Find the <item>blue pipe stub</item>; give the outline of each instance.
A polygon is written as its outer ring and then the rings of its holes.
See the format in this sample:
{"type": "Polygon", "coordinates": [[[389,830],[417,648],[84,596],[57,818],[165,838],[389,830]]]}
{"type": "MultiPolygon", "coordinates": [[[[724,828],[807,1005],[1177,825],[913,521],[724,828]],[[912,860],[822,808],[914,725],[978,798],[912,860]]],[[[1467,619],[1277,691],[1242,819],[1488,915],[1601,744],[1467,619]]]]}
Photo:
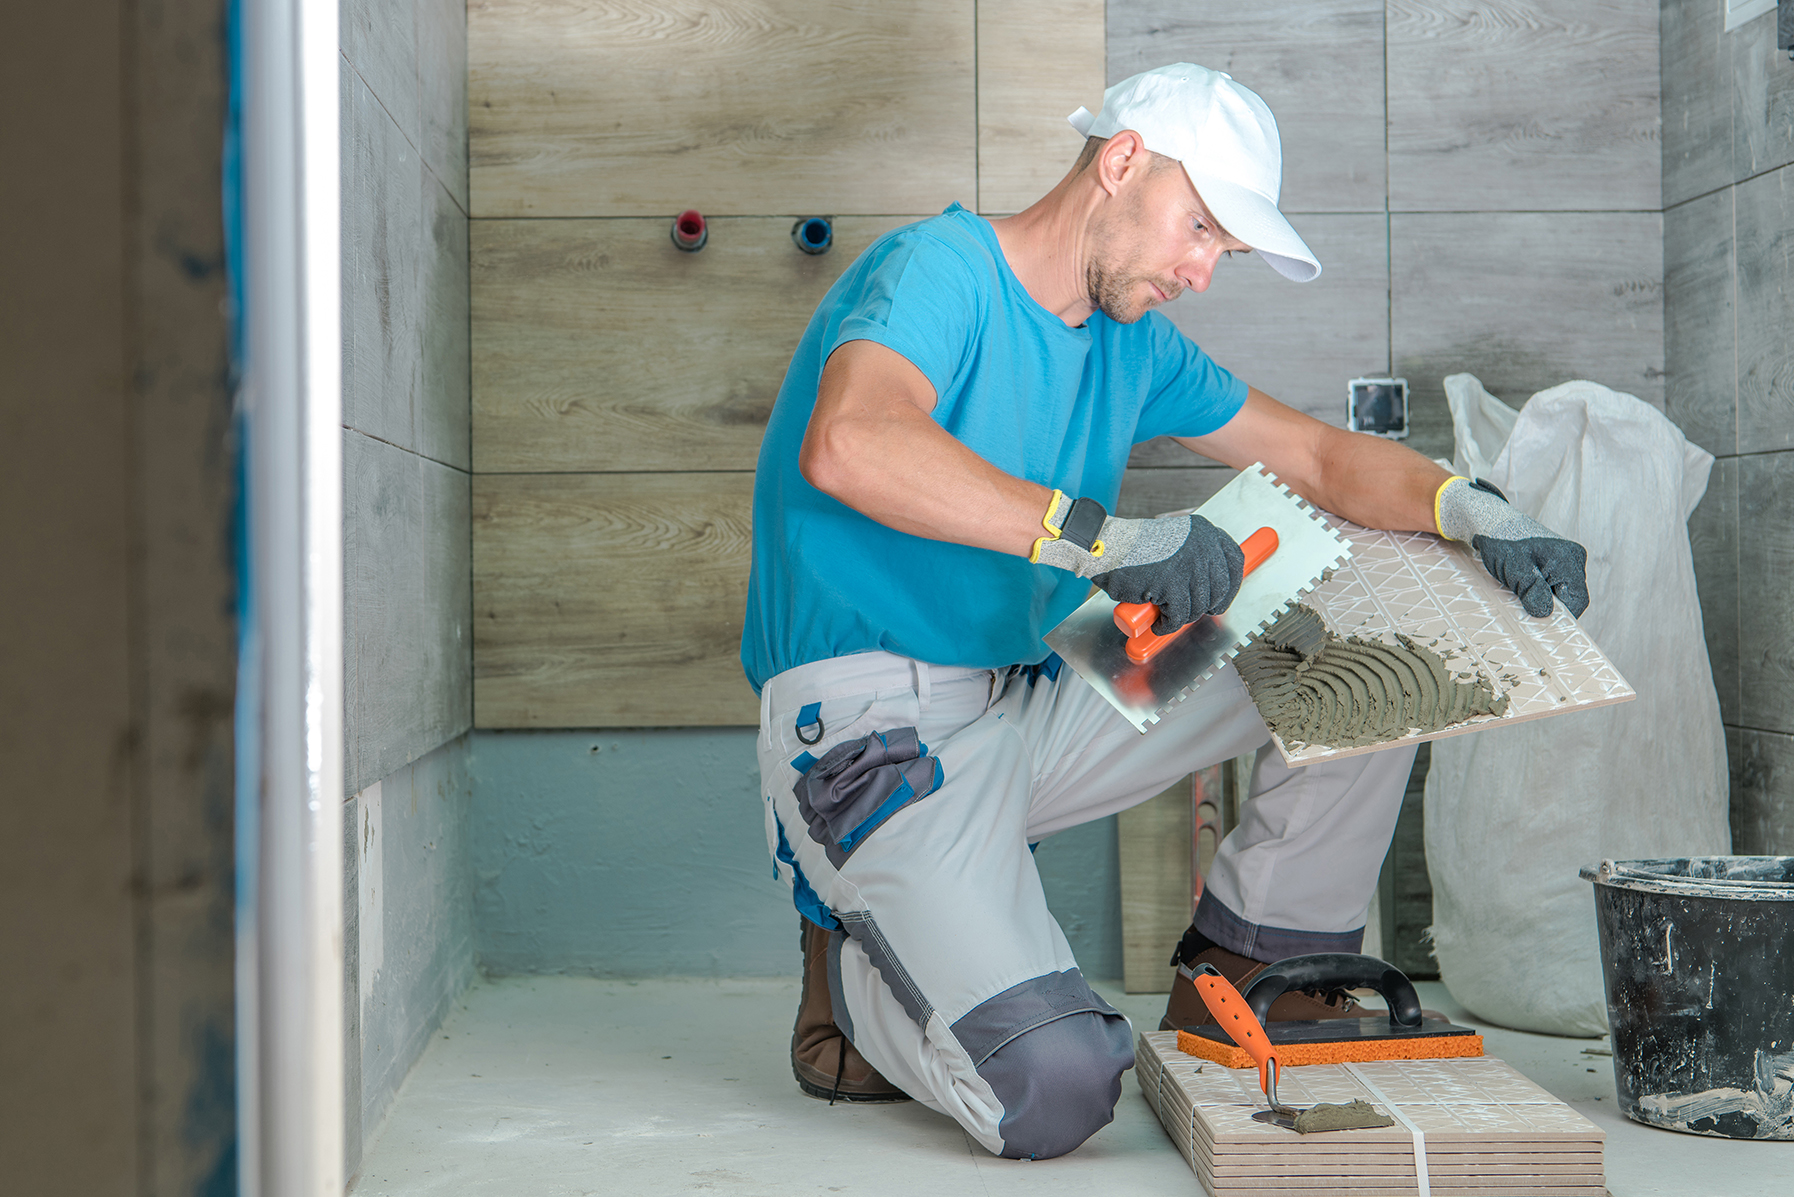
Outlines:
{"type": "Polygon", "coordinates": [[[832,245],[832,222],[830,218],[817,216],[799,219],[793,226],[792,237],[799,249],[808,254],[817,255],[828,252],[832,245]]]}

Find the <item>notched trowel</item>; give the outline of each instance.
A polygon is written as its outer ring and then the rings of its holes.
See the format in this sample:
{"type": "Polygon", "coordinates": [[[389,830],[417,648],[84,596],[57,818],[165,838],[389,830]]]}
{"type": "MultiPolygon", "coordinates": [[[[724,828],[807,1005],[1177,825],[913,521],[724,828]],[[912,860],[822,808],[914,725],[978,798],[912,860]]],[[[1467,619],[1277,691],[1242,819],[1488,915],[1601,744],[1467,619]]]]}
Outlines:
{"type": "Polygon", "coordinates": [[[1099,591],[1044,637],[1047,644],[1143,734],[1169,708],[1219,669],[1304,594],[1319,584],[1325,571],[1339,567],[1353,550],[1306,502],[1288,490],[1260,463],[1242,472],[1195,512],[1241,543],[1248,555],[1246,576],[1231,606],[1223,614],[1203,617],[1166,637],[1154,636],[1149,629],[1158,612],[1148,604],[1121,604],[1099,591]]]}

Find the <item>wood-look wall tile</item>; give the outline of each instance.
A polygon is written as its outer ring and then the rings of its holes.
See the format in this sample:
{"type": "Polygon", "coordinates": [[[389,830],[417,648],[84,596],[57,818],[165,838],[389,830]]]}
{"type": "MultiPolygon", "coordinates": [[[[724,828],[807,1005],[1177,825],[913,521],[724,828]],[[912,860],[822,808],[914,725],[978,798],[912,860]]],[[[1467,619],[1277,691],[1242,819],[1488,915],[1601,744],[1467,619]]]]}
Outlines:
{"type": "Polygon", "coordinates": [[[343,58],[368,86],[413,146],[419,142],[418,65],[417,30],[412,0],[339,0],[339,42],[343,58]]]}
{"type": "Polygon", "coordinates": [[[755,725],[759,704],[740,667],[739,650],[751,556],[751,472],[474,476],[475,719],[482,728],[755,725]]]}
{"type": "Polygon", "coordinates": [[[1733,852],[1742,855],[1794,855],[1794,736],[1743,728],[1738,734],[1740,753],[1739,781],[1732,813],[1733,852]]]}
{"type": "Polygon", "coordinates": [[[1287,212],[1383,211],[1385,195],[1385,79],[1383,55],[1384,6],[1381,0],[1272,0],[1246,5],[1218,0],[1139,0],[1108,5],[1108,80],[1112,84],[1138,72],[1181,60],[1226,72],[1264,98],[1279,123],[1284,167],[1281,207],[1287,212]]]}
{"type": "Polygon", "coordinates": [[[1736,232],[1738,417],[1738,452],[1747,453],[1794,447],[1794,165],[1740,183],[1734,188],[1736,232]]]}
{"type": "Polygon", "coordinates": [[[1733,191],[1729,187],[1670,208],[1664,214],[1665,413],[1696,443],[1716,454],[1735,454],[1738,441],[1733,191]]]}
{"type": "MultiPolygon", "coordinates": [[[[1310,284],[1294,284],[1251,255],[1223,261],[1206,293],[1186,295],[1162,310],[1175,324],[1223,367],[1276,399],[1338,427],[1345,422],[1347,382],[1353,377],[1384,375],[1389,365],[1387,220],[1381,214],[1309,214],[1291,221],[1323,263],[1323,274],[1310,284]]],[[[1181,466],[1191,463],[1189,451],[1163,437],[1136,448],[1130,463],[1137,466],[1181,466]]]]}
{"type": "Polygon", "coordinates": [[[1534,211],[1661,210],[1658,13],[1656,4],[1640,0],[1389,0],[1387,42],[1389,93],[1389,194],[1394,211],[1534,211]]]}
{"type": "Polygon", "coordinates": [[[826,255],[805,255],[791,241],[792,217],[716,219],[702,252],[682,253],[669,240],[670,219],[575,221],[474,221],[472,233],[474,460],[479,471],[754,469],[761,436],[794,349],[821,298],[843,270],[881,233],[916,218],[843,217],[834,222],[834,246],[826,255]]]}
{"type": "Polygon", "coordinates": [[[1730,725],[1740,723],[1739,676],[1740,561],[1739,554],[1739,458],[1729,457],[1714,461],[1705,497],[1687,522],[1707,648],[1723,720],[1730,725]]]}
{"type": "Polygon", "coordinates": [[[420,171],[426,239],[420,247],[420,289],[422,298],[420,387],[416,415],[416,446],[421,454],[465,471],[471,468],[470,417],[469,219],[434,173],[427,169],[420,171]]]}
{"type": "Polygon", "coordinates": [[[1031,205],[1060,180],[1079,155],[1083,142],[1065,118],[1081,105],[1097,111],[1104,91],[1104,6],[1091,0],[979,0],[976,6],[977,46],[978,212],[1012,213],[1031,205]]]}
{"type": "Polygon", "coordinates": [[[424,160],[448,190],[464,213],[468,210],[467,169],[467,0],[415,0],[418,56],[419,148],[424,160]]]}
{"type": "Polygon", "coordinates": [[[1746,726],[1788,733],[1794,732],[1794,519],[1794,452],[1747,455],[1738,459],[1739,630],[1740,722],[1746,726]]]}
{"type": "Polygon", "coordinates": [[[424,754],[470,726],[469,476],[353,430],[344,430],[344,525],[346,785],[351,794],[424,754]]]}
{"type": "Polygon", "coordinates": [[[1724,32],[1722,5],[1704,0],[1662,0],[1660,11],[1660,52],[1662,95],[1663,204],[1674,205],[1732,182],[1732,80],[1731,37],[1724,32]]]}
{"type": "MultiPolygon", "coordinates": [[[[1172,511],[1200,506],[1232,480],[1237,472],[1222,465],[1205,466],[1129,468],[1123,477],[1116,515],[1128,518],[1150,518],[1172,511]]],[[[1190,462],[1200,460],[1176,446],[1190,462]]]]}
{"type": "Polygon", "coordinates": [[[1794,162],[1794,68],[1787,51],[1776,49],[1776,17],[1772,14],[1752,20],[1727,35],[1732,57],[1732,124],[1734,177],[1738,182],[1794,162]]]}
{"type": "Polygon", "coordinates": [[[342,238],[343,422],[371,436],[408,448],[415,448],[414,411],[422,381],[423,268],[428,230],[421,210],[424,193],[419,176],[426,173],[409,141],[358,74],[343,68],[342,238]]]}
{"type": "Polygon", "coordinates": [[[1146,801],[1121,812],[1116,820],[1122,923],[1124,988],[1130,993],[1166,993],[1172,987],[1177,973],[1167,961],[1167,947],[1177,943],[1191,921],[1192,863],[1191,843],[1195,835],[1192,779],[1186,776],[1146,801]]]}
{"type": "Polygon", "coordinates": [[[1391,328],[1396,374],[1409,379],[1412,433],[1408,444],[1429,456],[1452,457],[1452,428],[1442,386],[1444,376],[1465,370],[1476,375],[1490,392],[1516,408],[1538,391],[1573,379],[1588,379],[1663,407],[1662,216],[1654,213],[1594,213],[1394,214],[1391,219],[1391,328]]]}
{"type": "Polygon", "coordinates": [[[935,213],[954,201],[975,203],[974,5],[961,0],[741,0],[725,9],[697,0],[472,0],[468,9],[470,186],[475,217],[671,215],[690,206],[714,215],[935,213]]]}

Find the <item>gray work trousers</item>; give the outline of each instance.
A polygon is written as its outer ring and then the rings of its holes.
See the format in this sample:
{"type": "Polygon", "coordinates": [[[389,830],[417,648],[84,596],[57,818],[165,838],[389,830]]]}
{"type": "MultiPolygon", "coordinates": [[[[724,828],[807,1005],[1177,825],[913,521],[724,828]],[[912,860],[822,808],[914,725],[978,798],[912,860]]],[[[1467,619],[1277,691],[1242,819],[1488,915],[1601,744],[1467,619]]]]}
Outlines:
{"type": "Polygon", "coordinates": [[[1142,736],[1072,671],[950,669],[878,651],[808,664],[778,675],[763,687],[759,751],[769,849],[801,912],[833,932],[828,961],[836,1022],[878,1072],[932,1109],[951,1115],[993,1154],[1041,1159],[1069,1151],[1110,1120],[1133,1049],[1127,1022],[1088,987],[1046,902],[1028,845],[1059,830],[1124,810],[1192,771],[1261,748],[1240,826],[1222,843],[1208,879],[1197,926],[1226,947],[1259,957],[1356,948],[1411,765],[1412,749],[1367,754],[1291,770],[1268,745],[1268,732],[1233,669],[1217,674],[1142,736]]]}

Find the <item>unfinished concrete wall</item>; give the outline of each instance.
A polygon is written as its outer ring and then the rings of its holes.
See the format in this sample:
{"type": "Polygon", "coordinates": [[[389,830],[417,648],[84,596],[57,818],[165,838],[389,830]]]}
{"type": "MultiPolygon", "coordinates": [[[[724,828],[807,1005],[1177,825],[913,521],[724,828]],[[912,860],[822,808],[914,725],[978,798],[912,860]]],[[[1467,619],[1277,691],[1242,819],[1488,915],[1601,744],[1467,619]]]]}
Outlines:
{"type": "Polygon", "coordinates": [[[345,0],[341,12],[341,77],[344,388],[345,645],[346,1174],[356,1174],[363,1138],[377,1126],[394,1092],[451,1001],[473,974],[466,836],[466,732],[471,723],[471,562],[470,553],[465,6],[458,0],[345,0]]]}
{"type": "Polygon", "coordinates": [[[1703,614],[1734,775],[1732,818],[1734,850],[1741,853],[1794,853],[1794,359],[1794,62],[1775,48],[1775,16],[1763,15],[1728,33],[1718,0],[1668,0],[1662,5],[1667,411],[1689,438],[1718,456],[1705,500],[1691,521],[1703,614]]]}
{"type": "MultiPolygon", "coordinates": [[[[792,975],[802,970],[796,935],[798,920],[785,887],[774,878],[766,850],[753,729],[692,728],[473,733],[471,855],[476,878],[475,920],[479,967],[495,974],[564,973],[610,977],[792,975]]],[[[1119,891],[1114,820],[1107,819],[1053,836],[1041,844],[1035,859],[1052,909],[1083,966],[1093,977],[1121,976],[1119,891]]]]}
{"type": "Polygon", "coordinates": [[[234,1193],[236,1162],[233,993],[232,722],[236,640],[231,515],[234,492],[221,182],[226,90],[225,6],[217,0],[172,0],[152,6],[76,0],[12,12],[0,49],[0,101],[7,112],[0,186],[0,425],[0,657],[0,943],[14,966],[0,998],[0,1187],[8,1192],[86,1197],[234,1193]]]}

